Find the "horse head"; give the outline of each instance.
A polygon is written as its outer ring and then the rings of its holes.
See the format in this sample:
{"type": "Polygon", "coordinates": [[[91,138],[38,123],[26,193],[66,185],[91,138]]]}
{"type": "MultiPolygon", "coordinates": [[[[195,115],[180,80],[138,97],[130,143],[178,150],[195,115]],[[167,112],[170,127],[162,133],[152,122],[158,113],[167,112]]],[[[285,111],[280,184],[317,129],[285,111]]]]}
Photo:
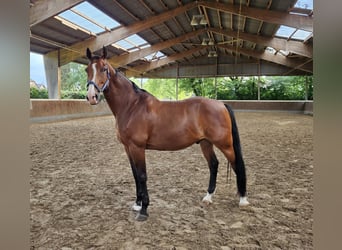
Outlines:
{"type": "Polygon", "coordinates": [[[87,76],[87,97],[86,97],[88,101],[91,105],[95,105],[99,103],[100,97],[99,99],[100,92],[105,91],[108,87],[109,82],[110,78],[110,75],[106,58],[107,58],[107,50],[103,45],[102,56],[93,55],[88,47],[86,51],[86,55],[89,60],[89,64],[86,68],[87,76]]]}

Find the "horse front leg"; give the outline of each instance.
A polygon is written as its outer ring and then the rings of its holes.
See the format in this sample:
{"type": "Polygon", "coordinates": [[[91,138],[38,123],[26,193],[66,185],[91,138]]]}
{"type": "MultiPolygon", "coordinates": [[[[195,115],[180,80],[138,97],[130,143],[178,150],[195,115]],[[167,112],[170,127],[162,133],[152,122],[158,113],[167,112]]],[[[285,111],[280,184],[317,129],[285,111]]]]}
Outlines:
{"type": "Polygon", "coordinates": [[[136,188],[136,199],[132,207],[132,210],[137,212],[141,210],[142,198],[139,194],[140,186],[139,186],[137,170],[133,160],[130,156],[129,151],[127,147],[125,147],[126,152],[129,160],[132,172],[134,177],[136,188]]]}
{"type": "Polygon", "coordinates": [[[140,212],[136,215],[136,220],[143,221],[147,219],[148,217],[147,209],[149,204],[149,197],[147,187],[147,175],[146,168],[145,153],[145,149],[137,147],[134,145],[128,147],[129,158],[132,168],[133,174],[135,178],[136,182],[136,186],[137,196],[136,203],[133,207],[133,210],[140,212]]]}

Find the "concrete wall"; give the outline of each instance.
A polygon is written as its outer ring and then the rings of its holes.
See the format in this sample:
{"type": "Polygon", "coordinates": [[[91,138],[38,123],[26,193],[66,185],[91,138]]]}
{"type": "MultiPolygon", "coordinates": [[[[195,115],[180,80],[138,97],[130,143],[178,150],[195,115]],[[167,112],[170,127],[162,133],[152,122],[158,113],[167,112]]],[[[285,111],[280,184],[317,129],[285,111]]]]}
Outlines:
{"type": "Polygon", "coordinates": [[[231,100],[223,100],[224,103],[228,104],[235,110],[240,110],[263,111],[278,111],[295,112],[309,114],[313,114],[313,102],[311,101],[269,101],[263,100],[265,101],[241,100],[237,101],[231,100]]]}
{"type": "Polygon", "coordinates": [[[98,105],[91,105],[85,100],[63,100],[41,99],[31,99],[30,112],[30,118],[31,122],[47,122],[52,121],[65,120],[95,116],[108,115],[112,114],[110,109],[105,101],[101,101],[98,105]]]}
{"type": "MultiPolygon", "coordinates": [[[[31,122],[49,122],[65,120],[88,117],[106,115],[113,115],[106,102],[102,100],[98,105],[93,106],[88,104],[87,100],[62,100],[40,99],[31,99],[30,116],[31,122]]],[[[276,111],[295,112],[309,114],[313,114],[313,101],[304,102],[306,101],[230,101],[223,101],[223,102],[229,104],[234,110],[239,111],[243,110],[248,111],[276,111]]]]}

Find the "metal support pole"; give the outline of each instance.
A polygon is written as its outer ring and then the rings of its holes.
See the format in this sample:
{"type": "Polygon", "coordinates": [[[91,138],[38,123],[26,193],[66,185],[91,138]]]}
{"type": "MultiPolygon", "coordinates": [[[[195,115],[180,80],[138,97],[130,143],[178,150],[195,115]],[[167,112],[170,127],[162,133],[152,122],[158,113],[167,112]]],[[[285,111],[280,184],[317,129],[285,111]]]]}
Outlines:
{"type": "Polygon", "coordinates": [[[217,82],[218,68],[218,57],[216,57],[216,67],[215,82],[215,98],[216,100],[218,95],[216,94],[218,93],[217,90],[217,82]]]}
{"type": "Polygon", "coordinates": [[[258,88],[258,101],[260,101],[260,59],[258,62],[258,86],[257,84],[258,88]]]}
{"type": "Polygon", "coordinates": [[[309,100],[308,99],[308,76],[305,76],[305,101],[309,100]]]}
{"type": "Polygon", "coordinates": [[[58,56],[57,61],[58,59],[57,75],[57,86],[58,90],[57,91],[58,99],[62,99],[61,92],[61,72],[60,57],[60,49],[58,49],[58,56]]]}
{"type": "Polygon", "coordinates": [[[178,100],[178,86],[179,72],[179,64],[177,64],[177,70],[176,85],[176,100],[178,100]]]}
{"type": "Polygon", "coordinates": [[[215,76],[215,99],[217,99],[217,76],[215,76]]]}

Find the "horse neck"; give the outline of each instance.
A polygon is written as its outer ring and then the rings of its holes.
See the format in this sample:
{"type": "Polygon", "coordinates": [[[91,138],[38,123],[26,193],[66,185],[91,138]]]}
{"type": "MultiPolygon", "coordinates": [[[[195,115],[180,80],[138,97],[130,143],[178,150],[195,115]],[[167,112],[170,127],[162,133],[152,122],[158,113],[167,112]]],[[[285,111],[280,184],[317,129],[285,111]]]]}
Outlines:
{"type": "Polygon", "coordinates": [[[122,74],[115,70],[110,66],[110,72],[111,76],[108,91],[104,92],[104,95],[109,106],[113,113],[116,118],[127,111],[133,104],[137,102],[138,98],[137,94],[134,91],[131,82],[126,78],[122,74]]]}

